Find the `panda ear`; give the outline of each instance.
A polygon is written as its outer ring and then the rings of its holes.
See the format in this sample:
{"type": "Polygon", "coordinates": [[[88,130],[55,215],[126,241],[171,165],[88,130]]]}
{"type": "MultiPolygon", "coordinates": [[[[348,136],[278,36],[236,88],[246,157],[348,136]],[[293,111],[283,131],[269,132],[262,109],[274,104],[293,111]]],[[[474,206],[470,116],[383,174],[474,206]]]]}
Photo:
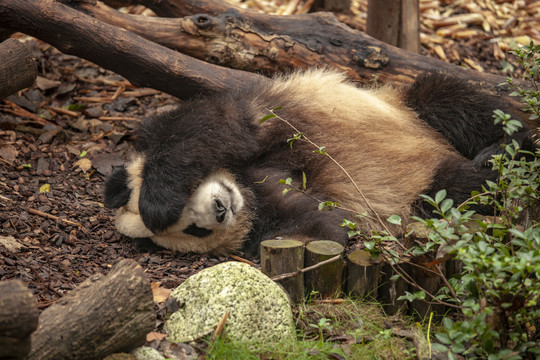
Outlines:
{"type": "Polygon", "coordinates": [[[115,167],[112,173],[107,180],[105,185],[104,198],[104,203],[105,207],[113,209],[118,208],[122,206],[127,204],[131,195],[131,191],[128,186],[128,174],[124,166],[119,167],[115,167]]]}
{"type": "Polygon", "coordinates": [[[140,214],[145,226],[155,234],[162,232],[177,222],[187,201],[188,194],[187,190],[180,188],[181,179],[176,179],[173,173],[165,171],[157,166],[153,166],[147,163],[143,171],[138,205],[140,214]]]}

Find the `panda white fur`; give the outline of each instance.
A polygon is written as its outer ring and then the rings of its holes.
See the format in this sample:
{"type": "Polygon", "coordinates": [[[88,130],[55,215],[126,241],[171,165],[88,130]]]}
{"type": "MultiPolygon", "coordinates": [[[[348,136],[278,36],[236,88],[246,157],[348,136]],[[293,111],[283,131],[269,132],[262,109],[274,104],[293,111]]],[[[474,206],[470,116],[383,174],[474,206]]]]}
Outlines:
{"type": "MultiPolygon", "coordinates": [[[[230,92],[195,98],[166,113],[147,119],[143,122],[135,145],[136,153],[125,167],[117,169],[108,180],[105,191],[105,206],[117,208],[116,225],[119,232],[131,237],[149,237],[163,247],[180,251],[227,253],[241,248],[254,249],[261,240],[278,236],[327,239],[344,242],[348,231],[339,225],[345,218],[359,222],[358,228],[368,233],[382,228],[375,218],[377,213],[383,220],[395,213],[406,220],[413,214],[430,212],[419,199],[421,193],[433,195],[443,187],[456,202],[464,201],[488,179],[494,180],[496,175],[485,163],[504,139],[502,128],[493,125],[492,110],[502,107],[495,98],[490,98],[465,82],[444,74],[423,75],[411,86],[401,88],[383,87],[368,89],[358,88],[341,74],[333,71],[313,69],[254,83],[230,92]],[[307,142],[297,141],[291,146],[287,141],[297,132],[277,117],[260,123],[262,118],[279,105],[277,114],[330,154],[352,177],[367,200],[368,205],[345,173],[307,142]],[[291,192],[283,196],[280,179],[292,178],[295,185],[301,187],[303,174],[308,178],[305,193],[291,192]],[[344,210],[318,211],[318,201],[337,201],[344,210]],[[356,214],[367,214],[359,219],[356,214]]],[[[525,149],[534,151],[535,145],[530,131],[525,128],[513,137],[525,149]]],[[[478,212],[490,210],[477,207],[478,212]]]]}

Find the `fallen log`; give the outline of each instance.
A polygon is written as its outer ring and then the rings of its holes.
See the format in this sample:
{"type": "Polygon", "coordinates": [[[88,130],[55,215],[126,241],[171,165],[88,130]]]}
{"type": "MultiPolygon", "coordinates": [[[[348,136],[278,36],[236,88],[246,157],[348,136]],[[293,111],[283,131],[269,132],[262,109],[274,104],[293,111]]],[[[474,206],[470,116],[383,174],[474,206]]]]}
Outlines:
{"type": "Polygon", "coordinates": [[[30,349],[31,333],[37,328],[39,312],[37,307],[36,300],[30,292],[20,280],[7,280],[0,282],[0,359],[22,359],[29,353],[30,349]]]}
{"type": "MultiPolygon", "coordinates": [[[[422,72],[445,71],[466,79],[517,107],[522,107],[499,84],[506,82],[504,77],[464,69],[433,58],[418,55],[387,45],[341,23],[332,14],[322,13],[288,16],[274,16],[236,8],[228,4],[210,0],[142,0],[132,2],[147,5],[159,14],[165,13],[192,16],[180,22],[189,25],[186,32],[191,38],[186,43],[186,50],[181,43],[175,45],[179,50],[188,52],[191,46],[194,56],[228,66],[248,69],[252,71],[281,72],[287,69],[323,65],[342,70],[354,79],[367,84],[375,79],[383,83],[410,83],[422,72]],[[202,41],[208,43],[201,52],[202,41]]],[[[214,91],[240,86],[255,75],[214,66],[173,51],[116,26],[112,26],[52,0],[3,0],[0,4],[0,11],[6,27],[38,37],[66,53],[84,58],[124,76],[135,84],[152,87],[180,97],[186,97],[204,91],[214,91]]],[[[159,25],[139,27],[140,34],[158,40],[160,36],[159,25]]],[[[91,11],[92,3],[80,3],[71,1],[70,5],[85,11],[91,11]]],[[[147,20],[142,17],[127,16],[120,20],[133,19],[131,25],[134,32],[136,19],[147,20]]]]}
{"type": "Polygon", "coordinates": [[[112,268],[107,277],[100,274],[92,276],[72,291],[44,311],[39,318],[39,327],[31,336],[31,351],[27,358],[39,360],[52,359],[102,359],[115,352],[129,351],[145,342],[146,334],[155,328],[155,314],[153,308],[153,299],[150,283],[142,268],[134,260],[122,260],[112,268]]]}
{"type": "Polygon", "coordinates": [[[192,96],[203,91],[215,91],[243,85],[249,79],[258,75],[228,69],[203,62],[154,43],[123,29],[96,20],[80,12],[53,0],[1,0],[0,5],[0,16],[3,22],[2,26],[34,36],[54,46],[64,53],[84,58],[123,76],[135,85],[155,88],[181,98],[192,96]]]}
{"type": "Polygon", "coordinates": [[[10,95],[21,89],[31,86],[37,77],[37,65],[31,54],[30,50],[22,43],[15,39],[8,39],[0,43],[0,68],[0,99],[10,95]]]}
{"type": "MultiPolygon", "coordinates": [[[[155,11],[158,15],[177,18],[151,18],[146,16],[122,14],[98,1],[94,4],[70,2],[70,5],[102,21],[127,29],[155,42],[178,50],[193,57],[232,68],[261,72],[267,75],[292,69],[323,65],[341,70],[353,79],[365,84],[376,80],[382,83],[397,84],[410,83],[420,74],[426,72],[446,72],[468,80],[516,108],[523,107],[516,98],[509,96],[509,92],[504,85],[506,77],[467,69],[432,58],[406,51],[377,40],[360,31],[352,29],[338,21],[334,15],[329,13],[316,13],[286,16],[264,14],[235,7],[223,2],[212,0],[131,0],[130,2],[144,5],[155,11]]],[[[523,84],[517,79],[516,83],[523,84]]]]}

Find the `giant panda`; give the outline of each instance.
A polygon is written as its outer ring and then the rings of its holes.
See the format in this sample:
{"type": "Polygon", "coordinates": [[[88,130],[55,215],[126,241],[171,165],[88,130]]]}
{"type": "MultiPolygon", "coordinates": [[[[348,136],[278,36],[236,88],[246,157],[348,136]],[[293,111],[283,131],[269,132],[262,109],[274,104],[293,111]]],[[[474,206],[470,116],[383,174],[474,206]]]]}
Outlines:
{"type": "MultiPolygon", "coordinates": [[[[428,214],[431,210],[420,200],[420,194],[433,195],[442,188],[457,203],[463,202],[487,180],[496,180],[496,174],[488,163],[491,155],[500,151],[500,145],[505,139],[502,127],[493,125],[492,110],[502,107],[497,98],[489,97],[465,81],[447,74],[432,74],[421,76],[411,85],[399,88],[387,86],[360,89],[340,72],[323,69],[311,69],[278,76],[270,80],[255,80],[241,88],[226,92],[194,98],[171,110],[143,121],[137,136],[133,158],[123,167],[115,169],[105,186],[105,206],[116,209],[116,229],[132,238],[148,237],[162,247],[183,252],[226,253],[241,249],[254,249],[261,240],[284,236],[306,239],[326,239],[345,243],[348,230],[340,225],[344,219],[358,222],[357,229],[368,234],[383,227],[376,218],[385,219],[396,213],[405,221],[415,214],[428,214]],[[338,202],[340,207],[320,212],[318,204],[327,201],[338,202]],[[284,186],[279,181],[289,178],[298,190],[283,194],[284,186]],[[299,132],[312,141],[289,141],[299,132]],[[326,156],[319,154],[313,144],[324,149],[339,165],[326,156]],[[261,122],[273,108],[277,117],[261,122]]],[[[535,151],[534,139],[530,129],[524,128],[512,137],[524,149],[535,151]]],[[[388,223],[391,232],[399,233],[403,228],[388,223]]],[[[488,212],[492,209],[477,207],[478,212],[488,212]]]]}

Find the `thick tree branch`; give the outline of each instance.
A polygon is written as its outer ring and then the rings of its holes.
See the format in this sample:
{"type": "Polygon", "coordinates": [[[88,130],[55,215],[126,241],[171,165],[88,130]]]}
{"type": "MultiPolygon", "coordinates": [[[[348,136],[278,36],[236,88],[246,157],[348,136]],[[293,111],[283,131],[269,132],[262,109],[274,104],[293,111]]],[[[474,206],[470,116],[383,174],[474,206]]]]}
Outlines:
{"type": "Polygon", "coordinates": [[[99,21],[53,0],[1,0],[0,5],[0,16],[3,20],[3,26],[34,36],[54,46],[64,53],[74,55],[88,60],[122,75],[136,85],[152,87],[182,98],[204,91],[225,89],[242,85],[248,79],[258,75],[223,68],[203,62],[156,44],[130,32],[99,21]]]}
{"type": "Polygon", "coordinates": [[[225,66],[254,71],[262,71],[267,74],[291,69],[325,65],[345,71],[350,77],[366,84],[375,79],[383,83],[398,84],[412,82],[420,73],[443,71],[476,83],[480,87],[517,107],[522,107],[501,84],[505,83],[506,77],[466,69],[432,58],[412,53],[386,44],[341,23],[330,13],[316,13],[303,15],[281,16],[257,13],[214,0],[133,0],[129,2],[142,4],[152,9],[160,16],[176,16],[185,18],[160,18],[146,19],[142,16],[119,14],[99,3],[95,6],[87,4],[80,6],[82,10],[104,21],[126,28],[161,44],[175,48],[182,52],[206,61],[219,63],[225,66]]]}

